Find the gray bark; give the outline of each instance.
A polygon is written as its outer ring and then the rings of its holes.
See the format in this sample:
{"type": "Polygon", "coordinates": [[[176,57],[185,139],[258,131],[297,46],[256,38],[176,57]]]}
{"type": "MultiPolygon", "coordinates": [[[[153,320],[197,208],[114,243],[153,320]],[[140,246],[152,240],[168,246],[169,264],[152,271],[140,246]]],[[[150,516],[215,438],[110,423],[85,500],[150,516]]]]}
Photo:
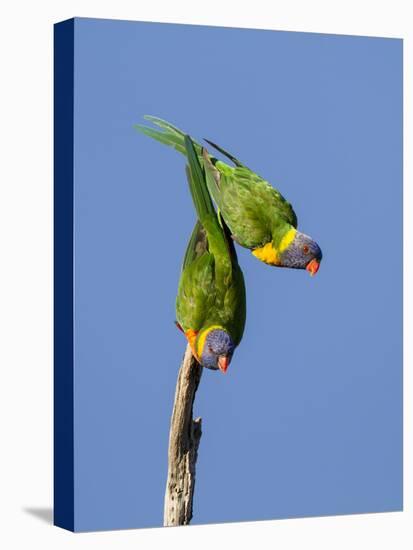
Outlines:
{"type": "Polygon", "coordinates": [[[164,526],[170,526],[185,525],[189,524],[192,517],[192,510],[196,470],[196,465],[199,442],[202,434],[201,427],[201,418],[193,419],[193,404],[202,373],[202,368],[193,356],[188,344],[178,376],[170,428],[168,458],[168,471],[164,507],[164,526]]]}

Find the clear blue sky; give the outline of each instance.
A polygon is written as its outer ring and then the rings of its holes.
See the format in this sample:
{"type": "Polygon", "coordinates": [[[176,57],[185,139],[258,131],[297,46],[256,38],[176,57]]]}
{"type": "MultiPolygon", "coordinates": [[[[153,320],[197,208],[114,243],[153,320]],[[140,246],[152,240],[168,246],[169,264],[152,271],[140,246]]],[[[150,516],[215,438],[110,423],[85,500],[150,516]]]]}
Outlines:
{"type": "Polygon", "coordinates": [[[400,510],[402,503],[402,48],[401,40],[82,19],[75,20],[75,515],[76,530],[161,526],[167,463],[168,430],[177,372],[185,346],[184,338],[174,325],[174,304],[182,257],[195,217],[184,175],[184,161],[180,155],[133,130],[146,112],[167,119],[199,139],[206,137],[222,145],[279,188],[296,209],[300,229],[318,240],[325,255],[318,275],[311,279],[306,272],[271,268],[238,249],[247,284],[248,314],[245,336],[227,373],[204,372],[194,412],[203,417],[204,427],[199,453],[193,523],[202,523],[400,510]]]}

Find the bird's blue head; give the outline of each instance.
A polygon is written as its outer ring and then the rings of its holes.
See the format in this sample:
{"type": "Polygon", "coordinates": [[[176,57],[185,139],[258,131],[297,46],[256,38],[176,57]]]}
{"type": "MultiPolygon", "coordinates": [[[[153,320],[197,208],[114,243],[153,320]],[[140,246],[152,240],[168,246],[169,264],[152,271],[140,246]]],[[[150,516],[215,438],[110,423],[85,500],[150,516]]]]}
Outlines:
{"type": "Polygon", "coordinates": [[[287,248],[280,254],[280,266],[301,269],[306,269],[312,276],[318,271],[322,256],[322,252],[318,244],[310,237],[298,231],[296,231],[294,238],[287,248]]]}
{"type": "Polygon", "coordinates": [[[202,366],[214,370],[220,370],[225,373],[226,372],[231,360],[235,349],[235,345],[229,333],[223,328],[213,326],[201,332],[199,336],[197,344],[198,354],[202,366]]]}

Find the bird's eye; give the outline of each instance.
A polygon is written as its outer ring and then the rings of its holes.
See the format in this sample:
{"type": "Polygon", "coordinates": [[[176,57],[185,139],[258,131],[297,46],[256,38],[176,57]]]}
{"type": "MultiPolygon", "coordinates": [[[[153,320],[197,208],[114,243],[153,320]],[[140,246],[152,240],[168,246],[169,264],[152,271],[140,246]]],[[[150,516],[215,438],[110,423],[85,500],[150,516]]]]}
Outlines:
{"type": "Polygon", "coordinates": [[[304,254],[308,254],[310,250],[308,245],[304,245],[302,249],[304,254]]]}

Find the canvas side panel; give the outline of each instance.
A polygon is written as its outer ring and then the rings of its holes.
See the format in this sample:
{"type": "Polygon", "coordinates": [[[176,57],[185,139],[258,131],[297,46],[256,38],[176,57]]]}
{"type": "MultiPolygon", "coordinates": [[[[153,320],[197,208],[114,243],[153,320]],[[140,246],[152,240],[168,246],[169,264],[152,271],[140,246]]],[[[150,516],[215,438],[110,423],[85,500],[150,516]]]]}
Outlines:
{"type": "Polygon", "coordinates": [[[54,29],[54,525],[74,531],[74,443],[73,344],[73,124],[74,74],[74,19],[55,24],[54,29]]]}

